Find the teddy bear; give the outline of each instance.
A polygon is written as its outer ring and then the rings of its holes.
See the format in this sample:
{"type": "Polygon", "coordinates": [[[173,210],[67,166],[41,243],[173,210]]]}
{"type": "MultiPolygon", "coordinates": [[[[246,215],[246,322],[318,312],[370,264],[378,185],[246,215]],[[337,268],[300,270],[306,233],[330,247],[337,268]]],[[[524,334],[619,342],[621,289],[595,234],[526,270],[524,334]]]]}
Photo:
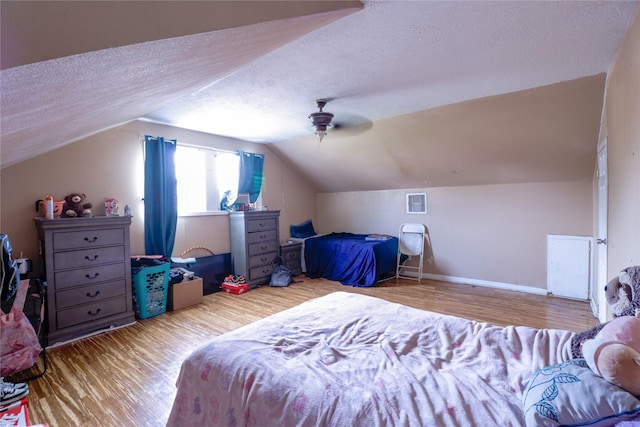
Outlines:
{"type": "MultiPolygon", "coordinates": [[[[635,316],[636,310],[640,308],[640,266],[632,266],[623,270],[605,286],[605,296],[614,318],[629,316],[635,316]]],[[[571,354],[572,358],[582,358],[582,343],[588,339],[592,339],[609,323],[607,322],[596,326],[592,328],[574,335],[571,342],[571,354]]]]}
{"type": "Polygon", "coordinates": [[[629,267],[621,272],[620,274],[609,282],[605,288],[607,302],[610,307],[615,317],[626,316],[634,316],[637,309],[640,308],[640,265],[633,267],[629,267]]]}
{"type": "Polygon", "coordinates": [[[587,364],[595,374],[599,375],[609,382],[627,391],[636,396],[640,396],[640,309],[637,309],[635,317],[625,316],[618,317],[607,323],[598,333],[595,338],[584,341],[582,349],[587,364]]]}
{"type": "Polygon", "coordinates": [[[91,217],[92,215],[91,208],[94,206],[90,203],[83,203],[87,195],[80,193],[73,193],[68,195],[64,198],[65,202],[64,204],[62,216],[65,217],[79,217],[77,216],[91,217]]]}

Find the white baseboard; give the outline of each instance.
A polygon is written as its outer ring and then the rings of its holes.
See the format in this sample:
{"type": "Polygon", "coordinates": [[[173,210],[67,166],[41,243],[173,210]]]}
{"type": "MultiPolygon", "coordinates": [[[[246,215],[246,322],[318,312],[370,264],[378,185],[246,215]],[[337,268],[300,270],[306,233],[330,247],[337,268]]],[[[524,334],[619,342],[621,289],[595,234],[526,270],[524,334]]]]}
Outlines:
{"type": "Polygon", "coordinates": [[[442,275],[423,273],[422,277],[428,279],[444,281],[454,283],[472,285],[494,288],[506,290],[510,290],[534,294],[541,295],[547,295],[547,289],[506,283],[482,280],[457,277],[453,276],[442,275]]]}
{"type": "Polygon", "coordinates": [[[86,338],[96,335],[126,327],[136,324],[138,320],[133,320],[135,321],[122,325],[116,326],[112,325],[87,334],[70,339],[69,340],[56,342],[45,347],[47,350],[52,349],[59,346],[74,342],[75,341],[86,338]]]}

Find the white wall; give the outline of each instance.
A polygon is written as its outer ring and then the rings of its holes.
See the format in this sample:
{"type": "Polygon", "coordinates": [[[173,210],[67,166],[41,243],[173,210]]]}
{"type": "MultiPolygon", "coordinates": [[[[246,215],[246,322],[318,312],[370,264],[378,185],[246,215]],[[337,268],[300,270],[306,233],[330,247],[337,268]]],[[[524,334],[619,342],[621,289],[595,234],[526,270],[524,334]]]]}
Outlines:
{"type": "Polygon", "coordinates": [[[608,180],[609,186],[608,203],[608,262],[609,278],[624,268],[634,265],[640,265],[640,71],[640,9],[627,33],[625,42],[621,48],[610,73],[607,88],[607,96],[605,102],[606,113],[605,117],[607,133],[608,149],[608,180]]]}
{"type": "MultiPolygon", "coordinates": [[[[608,156],[608,186],[607,241],[606,277],[610,279],[626,267],[640,265],[640,119],[640,71],[638,67],[640,60],[640,10],[638,10],[612,66],[608,78],[600,140],[607,138],[608,156]]],[[[611,314],[608,305],[600,303],[601,311],[598,315],[601,320],[611,319],[611,314]]],[[[605,283],[599,283],[597,289],[599,301],[605,301],[604,288],[605,283]]]]}
{"type": "Polygon", "coordinates": [[[441,277],[493,283],[497,285],[511,285],[546,289],[546,235],[559,234],[590,236],[592,229],[592,202],[591,181],[573,182],[494,185],[421,189],[319,194],[317,199],[318,213],[317,229],[322,233],[346,231],[360,234],[379,233],[397,235],[400,224],[407,222],[425,223],[429,230],[431,247],[426,249],[425,273],[441,277]],[[407,192],[427,191],[427,215],[405,214],[405,196],[407,192]]]}

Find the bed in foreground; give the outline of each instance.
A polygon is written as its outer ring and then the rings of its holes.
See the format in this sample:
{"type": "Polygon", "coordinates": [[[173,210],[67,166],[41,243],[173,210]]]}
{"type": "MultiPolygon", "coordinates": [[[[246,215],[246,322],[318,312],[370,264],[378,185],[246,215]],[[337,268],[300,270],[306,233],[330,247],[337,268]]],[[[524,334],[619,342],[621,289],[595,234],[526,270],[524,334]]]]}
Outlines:
{"type": "Polygon", "coordinates": [[[580,361],[568,361],[572,331],[542,330],[525,327],[499,327],[411,308],[371,297],[341,291],[307,302],[216,338],[190,355],[183,363],[177,383],[178,390],[167,426],[215,426],[222,425],[281,426],[308,425],[331,426],[355,425],[362,426],[414,425],[425,426],[522,426],[526,421],[531,425],[557,425],[541,407],[550,406],[559,412],[560,421],[577,414],[604,422],[595,425],[611,425],[622,417],[629,418],[640,412],[640,402],[630,395],[623,399],[603,385],[587,382],[587,370],[580,371],[580,361]],[[561,404],[560,399],[567,388],[561,382],[566,370],[580,381],[570,384],[589,388],[574,390],[578,397],[561,404]],[[574,408],[575,401],[596,402],[596,408],[574,408]],[[556,388],[556,396],[552,400],[543,392],[552,386],[556,388]],[[611,412],[606,415],[603,400],[611,400],[611,412]],[[534,400],[523,405],[523,395],[534,400]],[[533,388],[525,389],[530,377],[533,388]],[[557,367],[536,371],[560,363],[557,367]],[[608,396],[603,399],[598,396],[601,392],[608,396]]]}

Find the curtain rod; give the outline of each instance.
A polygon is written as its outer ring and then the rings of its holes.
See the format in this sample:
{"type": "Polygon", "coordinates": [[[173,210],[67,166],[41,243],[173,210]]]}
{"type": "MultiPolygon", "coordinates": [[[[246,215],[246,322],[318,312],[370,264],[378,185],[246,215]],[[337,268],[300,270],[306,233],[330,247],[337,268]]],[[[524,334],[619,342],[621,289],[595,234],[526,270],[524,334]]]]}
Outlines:
{"type": "Polygon", "coordinates": [[[208,150],[218,152],[225,153],[238,154],[238,155],[242,152],[246,154],[253,154],[257,156],[264,156],[264,154],[262,153],[252,153],[241,150],[233,151],[215,148],[211,147],[201,146],[190,144],[177,142],[177,145],[179,145],[192,148],[208,150]]]}
{"type": "Polygon", "coordinates": [[[218,152],[225,153],[238,154],[238,151],[234,151],[215,148],[212,147],[202,146],[191,144],[179,142],[177,142],[177,145],[193,148],[200,149],[208,150],[218,152]]]}
{"type": "MultiPolygon", "coordinates": [[[[175,139],[169,140],[174,142],[178,145],[198,149],[202,149],[217,152],[235,154],[239,154],[241,150],[235,150],[235,151],[216,148],[180,142],[175,139]]],[[[145,139],[145,136],[140,136],[140,141],[144,143],[145,139]]],[[[264,153],[252,153],[259,156],[264,156],[264,153]]]]}

